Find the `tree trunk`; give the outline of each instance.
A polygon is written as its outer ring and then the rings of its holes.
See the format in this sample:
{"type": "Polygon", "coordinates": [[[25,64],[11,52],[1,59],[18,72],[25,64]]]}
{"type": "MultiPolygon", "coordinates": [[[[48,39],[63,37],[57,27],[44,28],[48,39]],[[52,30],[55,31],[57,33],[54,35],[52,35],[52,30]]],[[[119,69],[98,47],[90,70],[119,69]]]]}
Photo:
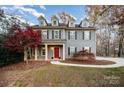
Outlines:
{"type": "Polygon", "coordinates": [[[121,57],[122,53],[122,37],[120,37],[119,44],[118,57],[121,57]]]}

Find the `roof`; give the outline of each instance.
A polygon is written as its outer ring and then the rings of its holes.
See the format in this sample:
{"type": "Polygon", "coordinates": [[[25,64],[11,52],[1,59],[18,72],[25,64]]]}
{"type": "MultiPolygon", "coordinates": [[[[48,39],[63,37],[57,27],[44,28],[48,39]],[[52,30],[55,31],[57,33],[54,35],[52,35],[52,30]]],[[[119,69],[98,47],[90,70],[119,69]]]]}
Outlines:
{"type": "Polygon", "coordinates": [[[87,27],[82,27],[78,24],[75,25],[75,27],[69,27],[66,25],[62,23],[59,24],[59,26],[52,26],[51,23],[47,23],[49,24],[46,26],[42,26],[42,27],[38,25],[35,25],[31,27],[34,29],[60,29],[73,30],[97,30],[93,27],[89,27],[91,26],[87,27]]]}

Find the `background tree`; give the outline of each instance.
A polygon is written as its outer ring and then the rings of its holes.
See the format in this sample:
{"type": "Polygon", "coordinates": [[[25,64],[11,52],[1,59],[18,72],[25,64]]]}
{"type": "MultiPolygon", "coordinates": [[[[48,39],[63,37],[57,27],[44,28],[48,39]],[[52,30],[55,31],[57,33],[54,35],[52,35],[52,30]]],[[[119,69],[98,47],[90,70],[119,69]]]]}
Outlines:
{"type": "MultiPolygon", "coordinates": [[[[119,57],[122,56],[123,52],[123,38],[124,38],[123,34],[123,30],[124,16],[123,11],[124,13],[124,6],[118,6],[106,5],[102,5],[100,6],[87,6],[87,10],[90,22],[92,22],[94,27],[95,26],[98,30],[97,29],[97,33],[100,33],[101,37],[105,40],[102,41],[101,39],[101,44],[103,43],[102,47],[103,46],[106,48],[100,47],[97,45],[97,50],[101,50],[101,52],[104,48],[105,50],[105,52],[104,50],[103,55],[105,54],[107,56],[111,56],[115,55],[116,52],[115,53],[115,49],[118,49],[116,50],[117,52],[118,50],[118,55],[119,57]],[[112,52],[110,51],[114,51],[114,52],[112,52]],[[119,41],[117,42],[114,41],[119,41]],[[101,48],[103,49],[100,49],[101,48]]],[[[99,41],[99,35],[97,38],[97,41],[99,41]]]]}
{"type": "Polygon", "coordinates": [[[62,23],[67,24],[68,24],[69,20],[76,20],[73,16],[65,12],[60,12],[57,14],[60,19],[62,22],[62,23]]]}
{"type": "Polygon", "coordinates": [[[1,55],[0,56],[0,66],[2,66],[10,64],[17,62],[21,62],[19,61],[23,60],[23,53],[10,51],[8,48],[2,47],[5,45],[3,45],[8,38],[9,37],[11,37],[15,30],[16,29],[21,28],[21,29],[26,27],[28,24],[23,22],[17,17],[10,15],[9,15],[5,13],[4,12],[1,8],[0,10],[0,54],[3,54],[1,55]]]}

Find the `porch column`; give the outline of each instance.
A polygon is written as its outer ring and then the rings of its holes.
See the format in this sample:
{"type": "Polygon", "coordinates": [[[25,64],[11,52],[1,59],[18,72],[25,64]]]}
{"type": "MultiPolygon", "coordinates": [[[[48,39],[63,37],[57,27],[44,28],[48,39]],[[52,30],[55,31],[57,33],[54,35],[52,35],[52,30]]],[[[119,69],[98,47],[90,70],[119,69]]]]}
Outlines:
{"type": "Polygon", "coordinates": [[[35,60],[37,60],[37,47],[35,47],[35,60]]]}
{"type": "Polygon", "coordinates": [[[63,44],[63,60],[65,60],[65,44],[63,44]]]}
{"type": "Polygon", "coordinates": [[[45,60],[48,60],[48,47],[47,46],[49,45],[45,44],[45,60]]]}
{"type": "Polygon", "coordinates": [[[24,49],[24,61],[28,60],[27,59],[27,51],[25,47],[24,49]]]}

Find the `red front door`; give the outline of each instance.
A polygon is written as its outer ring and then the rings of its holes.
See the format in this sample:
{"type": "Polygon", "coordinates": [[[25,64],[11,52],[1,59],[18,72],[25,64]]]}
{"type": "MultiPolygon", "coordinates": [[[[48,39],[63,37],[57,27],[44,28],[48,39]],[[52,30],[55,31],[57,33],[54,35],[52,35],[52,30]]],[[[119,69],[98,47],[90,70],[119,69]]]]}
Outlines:
{"type": "Polygon", "coordinates": [[[60,48],[56,47],[54,49],[54,58],[59,58],[59,49],[60,48]]]}

